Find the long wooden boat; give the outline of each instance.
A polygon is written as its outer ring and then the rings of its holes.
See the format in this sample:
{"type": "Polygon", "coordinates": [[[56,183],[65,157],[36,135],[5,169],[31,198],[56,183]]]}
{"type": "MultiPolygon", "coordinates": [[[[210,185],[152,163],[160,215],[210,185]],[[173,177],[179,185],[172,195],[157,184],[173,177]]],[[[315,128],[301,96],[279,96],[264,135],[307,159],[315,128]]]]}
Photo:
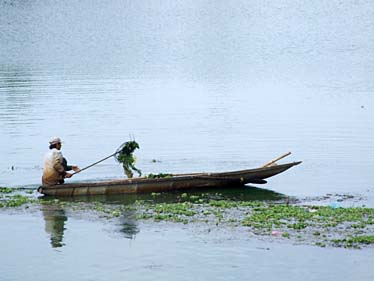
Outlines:
{"type": "Polygon", "coordinates": [[[37,189],[41,194],[55,196],[101,195],[135,193],[161,192],[173,190],[181,190],[197,188],[216,188],[232,186],[238,186],[248,184],[263,184],[267,183],[265,179],[283,172],[296,165],[300,164],[302,161],[284,164],[269,166],[252,169],[242,170],[229,172],[209,173],[177,174],[170,177],[150,179],[145,177],[128,179],[117,179],[104,181],[71,183],[49,186],[41,186],[37,189]]]}

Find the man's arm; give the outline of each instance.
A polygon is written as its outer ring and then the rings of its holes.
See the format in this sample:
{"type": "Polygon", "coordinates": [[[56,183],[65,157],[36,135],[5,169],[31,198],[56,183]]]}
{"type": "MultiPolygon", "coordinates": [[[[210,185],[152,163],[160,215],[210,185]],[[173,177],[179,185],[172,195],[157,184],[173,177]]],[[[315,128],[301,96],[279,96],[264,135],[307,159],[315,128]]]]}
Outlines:
{"type": "Polygon", "coordinates": [[[68,165],[67,162],[67,161],[64,157],[63,159],[63,163],[62,164],[65,170],[65,171],[69,171],[72,170],[76,172],[78,172],[81,170],[77,167],[79,166],[72,165],[68,165]]]}

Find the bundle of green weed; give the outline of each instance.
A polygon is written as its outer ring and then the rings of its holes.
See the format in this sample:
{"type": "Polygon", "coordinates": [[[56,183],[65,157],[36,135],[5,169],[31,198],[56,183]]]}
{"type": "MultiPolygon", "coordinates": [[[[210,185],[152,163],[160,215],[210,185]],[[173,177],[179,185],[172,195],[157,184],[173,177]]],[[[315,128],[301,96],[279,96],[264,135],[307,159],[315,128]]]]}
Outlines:
{"type": "Polygon", "coordinates": [[[116,156],[117,161],[120,163],[124,164],[131,165],[135,164],[136,160],[137,159],[133,156],[133,152],[137,149],[139,149],[139,144],[135,141],[128,141],[121,147],[116,156]]]}
{"type": "Polygon", "coordinates": [[[116,160],[120,163],[121,163],[124,169],[124,171],[128,178],[132,178],[133,174],[132,170],[136,171],[139,175],[140,177],[141,175],[141,171],[134,166],[136,161],[136,159],[134,155],[133,154],[136,149],[139,149],[139,144],[135,141],[128,141],[122,146],[121,146],[117,152],[116,156],[116,160]]]}

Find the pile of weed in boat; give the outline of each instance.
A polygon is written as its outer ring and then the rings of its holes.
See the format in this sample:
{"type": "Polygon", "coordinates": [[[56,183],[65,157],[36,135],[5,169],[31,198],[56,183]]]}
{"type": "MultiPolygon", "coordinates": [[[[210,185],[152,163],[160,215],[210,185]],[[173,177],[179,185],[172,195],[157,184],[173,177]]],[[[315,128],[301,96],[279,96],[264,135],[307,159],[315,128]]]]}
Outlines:
{"type": "Polygon", "coordinates": [[[166,178],[170,178],[174,176],[171,174],[165,173],[153,174],[151,173],[146,176],[149,179],[155,179],[166,178]]]}

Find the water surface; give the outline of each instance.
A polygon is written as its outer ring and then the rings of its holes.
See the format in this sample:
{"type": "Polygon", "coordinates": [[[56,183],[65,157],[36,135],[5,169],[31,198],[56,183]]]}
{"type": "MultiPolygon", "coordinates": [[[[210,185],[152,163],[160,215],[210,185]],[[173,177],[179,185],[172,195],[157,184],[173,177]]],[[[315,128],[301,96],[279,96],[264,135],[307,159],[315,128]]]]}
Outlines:
{"type": "MultiPolygon", "coordinates": [[[[235,1],[223,4],[211,2],[173,1],[147,3],[143,1],[112,1],[106,3],[78,1],[68,4],[57,1],[1,1],[0,24],[0,113],[1,143],[0,184],[8,186],[39,185],[43,155],[48,149],[48,140],[56,134],[65,141],[63,151],[68,160],[83,167],[111,153],[132,134],[142,147],[138,154],[138,166],[145,172],[227,171],[258,166],[288,151],[294,152],[288,161],[303,160],[304,164],[271,181],[270,189],[293,195],[317,195],[332,192],[351,192],[366,193],[373,191],[373,88],[373,3],[365,1],[333,1],[323,4],[284,1],[280,3],[256,1],[235,1]]],[[[123,172],[112,159],[73,178],[77,181],[121,177],[123,172]]]]}
{"type": "Polygon", "coordinates": [[[141,225],[143,230],[132,240],[124,239],[120,225],[95,222],[77,217],[69,217],[65,223],[65,247],[53,248],[50,244],[50,235],[47,230],[47,223],[38,212],[31,215],[0,215],[0,232],[9,231],[13,233],[13,237],[6,237],[0,240],[2,254],[0,258],[3,280],[51,280],[65,280],[69,278],[76,280],[152,280],[156,279],[171,280],[205,280],[209,279],[220,280],[246,280],[251,277],[260,280],[315,280],[328,279],[371,280],[374,276],[372,271],[368,270],[374,261],[370,249],[359,251],[339,249],[326,249],[317,247],[285,245],[276,241],[264,242],[253,237],[247,233],[239,233],[234,230],[226,231],[218,229],[195,228],[188,225],[181,228],[166,224],[151,224],[141,225]],[[23,256],[14,255],[15,252],[23,252],[23,256]],[[27,227],[27,235],[22,231],[27,227]]]}
{"type": "MultiPolygon", "coordinates": [[[[64,140],[63,153],[70,162],[84,167],[112,153],[133,134],[140,145],[137,165],[145,173],[174,173],[209,171],[226,171],[256,167],[288,151],[294,153],[284,161],[303,160],[303,164],[269,180],[268,189],[283,194],[297,197],[352,193],[363,197],[362,205],[374,206],[374,141],[374,97],[374,3],[364,0],[316,2],[296,1],[233,1],[220,3],[215,1],[106,1],[2,0],[0,4],[0,186],[36,188],[40,183],[43,155],[48,151],[48,140],[53,136],[59,136],[64,140]]],[[[368,250],[361,252],[298,246],[293,247],[252,241],[243,234],[239,239],[219,235],[219,244],[211,236],[188,230],[153,227],[139,228],[134,240],[125,238],[113,230],[114,226],[63,216],[60,222],[66,230],[62,243],[67,245],[56,249],[51,247],[41,210],[33,215],[0,215],[0,249],[6,249],[0,260],[2,276],[7,280],[49,279],[74,279],[80,275],[82,280],[163,279],[238,279],[250,276],[260,280],[288,279],[292,280],[351,279],[371,280],[374,276],[367,270],[373,262],[368,250]],[[48,267],[43,267],[45,259],[51,261],[48,267]]],[[[71,181],[95,180],[122,177],[123,172],[115,160],[111,159],[74,177],[71,181]]]]}

